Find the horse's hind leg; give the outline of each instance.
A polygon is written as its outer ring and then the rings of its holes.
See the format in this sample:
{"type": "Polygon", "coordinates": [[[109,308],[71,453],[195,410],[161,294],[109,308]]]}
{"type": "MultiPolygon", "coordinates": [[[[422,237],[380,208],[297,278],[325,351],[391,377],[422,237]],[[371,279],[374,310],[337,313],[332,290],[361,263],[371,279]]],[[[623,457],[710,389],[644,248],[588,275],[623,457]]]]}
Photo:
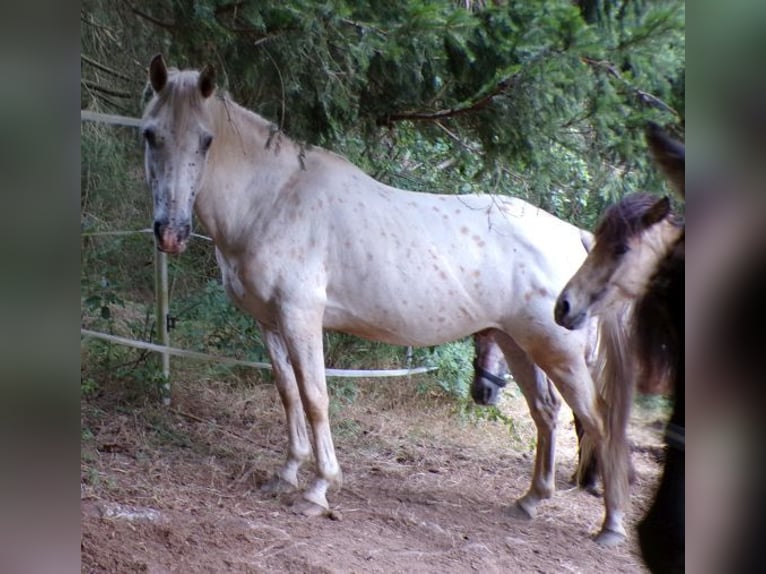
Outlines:
{"type": "Polygon", "coordinates": [[[503,351],[514,379],[520,388],[526,400],[537,429],[537,442],[535,462],[532,483],[528,492],[517,501],[513,514],[526,518],[534,518],[539,501],[552,497],[555,489],[555,445],[557,418],[561,403],[559,395],[543,371],[534,364],[526,352],[509,336],[498,331],[494,337],[503,351]]]}
{"type": "Polygon", "coordinates": [[[597,482],[599,470],[595,453],[583,448],[584,428],[578,417],[574,414],[573,418],[578,444],[578,466],[571,480],[581,488],[596,496],[598,495],[597,488],[597,482]]]}
{"type": "Polygon", "coordinates": [[[283,465],[268,482],[262,486],[262,491],[276,493],[293,490],[298,487],[297,473],[301,465],[311,457],[311,447],[308,435],[301,399],[294,372],[289,360],[285,343],[279,333],[271,329],[267,329],[260,325],[269,354],[272,366],[274,379],[285,411],[289,439],[287,459],[283,465]]]}

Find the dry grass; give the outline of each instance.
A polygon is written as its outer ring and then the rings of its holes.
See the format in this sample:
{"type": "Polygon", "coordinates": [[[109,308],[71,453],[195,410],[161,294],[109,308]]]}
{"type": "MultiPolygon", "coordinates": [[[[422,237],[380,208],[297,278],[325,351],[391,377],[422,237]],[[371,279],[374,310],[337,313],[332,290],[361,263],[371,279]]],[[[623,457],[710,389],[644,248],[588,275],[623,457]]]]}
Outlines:
{"type": "MultiPolygon", "coordinates": [[[[141,504],[144,496],[156,497],[158,489],[166,488],[173,492],[162,493],[163,500],[187,498],[186,488],[169,474],[171,465],[173,475],[200,474],[212,493],[220,493],[246,482],[252,489],[267,478],[261,469],[274,468],[281,462],[286,444],[284,416],[275,388],[256,374],[244,379],[234,376],[221,380],[206,377],[186,378],[183,369],[174,369],[174,405],[168,410],[148,400],[125,411],[104,397],[83,404],[83,425],[93,436],[83,442],[84,496],[108,497],[111,491],[120,499],[132,492],[135,504],[141,504]],[[123,458],[141,461],[141,473],[130,477],[130,488],[116,484],[104,491],[101,484],[94,484],[87,478],[119,470],[123,458]]],[[[514,420],[513,434],[502,422],[472,421],[459,416],[454,402],[439,392],[416,393],[414,381],[392,380],[359,380],[359,391],[354,403],[335,401],[332,419],[334,436],[340,462],[345,467],[353,466],[356,473],[383,472],[407,462],[415,471],[414,483],[419,472],[448,476],[447,469],[471,467],[490,474],[507,457],[519,457],[533,463],[536,432],[525,403],[516,392],[506,393],[500,409],[514,420]],[[455,452],[466,452],[456,461],[455,452]]],[[[570,411],[565,407],[560,412],[560,431],[557,438],[559,474],[568,479],[575,467],[576,441],[570,411]]],[[[521,485],[529,479],[520,476],[521,485]]]]}
{"type": "MultiPolygon", "coordinates": [[[[558,440],[558,495],[546,503],[541,517],[530,523],[509,523],[500,511],[528,488],[533,459],[535,431],[524,401],[517,392],[507,393],[501,409],[516,421],[513,435],[501,422],[471,421],[457,415],[455,404],[439,392],[417,393],[417,380],[361,380],[353,403],[336,397],[331,418],[338,457],[344,471],[344,490],[330,494],[335,521],[308,523],[284,512],[289,498],[270,499],[257,490],[284,459],[286,443],[284,416],[275,388],[254,371],[236,370],[225,376],[202,375],[181,361],[174,369],[174,404],[169,410],[148,399],[126,403],[115,393],[83,400],[82,496],[84,513],[83,556],[91,571],[173,570],[182,567],[218,571],[415,572],[468,571],[477,568],[487,572],[548,570],[588,572],[603,564],[612,571],[641,572],[633,545],[605,555],[582,541],[598,528],[603,513],[602,502],[581,491],[565,492],[575,463],[576,443],[570,412],[562,407],[558,440]]],[[[634,456],[641,483],[634,489],[632,523],[649,502],[657,466],[651,450],[659,441],[651,427],[636,439],[643,447],[634,456]]],[[[301,477],[306,481],[312,469],[305,468],[301,477]]]]}

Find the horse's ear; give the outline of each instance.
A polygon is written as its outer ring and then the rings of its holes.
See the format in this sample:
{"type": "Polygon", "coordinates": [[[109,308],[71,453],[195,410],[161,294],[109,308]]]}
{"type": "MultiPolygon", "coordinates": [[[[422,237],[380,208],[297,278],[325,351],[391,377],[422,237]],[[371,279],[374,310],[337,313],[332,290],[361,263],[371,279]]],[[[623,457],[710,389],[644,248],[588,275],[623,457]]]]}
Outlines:
{"type": "Polygon", "coordinates": [[[149,72],[150,83],[155,93],[160,92],[165,86],[167,82],[167,68],[164,60],[162,54],[156,54],[151,61],[149,72]]]}
{"type": "Polygon", "coordinates": [[[208,98],[213,92],[215,88],[215,84],[216,76],[214,68],[207,64],[200,73],[198,83],[201,94],[203,98],[208,98]]]}
{"type": "Polygon", "coordinates": [[[642,223],[645,229],[650,227],[667,217],[670,212],[670,200],[668,196],[664,196],[652,205],[642,217],[642,223]]]}
{"type": "Polygon", "coordinates": [[[683,144],[669,137],[665,131],[653,122],[649,122],[646,131],[646,137],[649,148],[653,157],[673,186],[682,197],[685,195],[685,148],[683,144]]]}

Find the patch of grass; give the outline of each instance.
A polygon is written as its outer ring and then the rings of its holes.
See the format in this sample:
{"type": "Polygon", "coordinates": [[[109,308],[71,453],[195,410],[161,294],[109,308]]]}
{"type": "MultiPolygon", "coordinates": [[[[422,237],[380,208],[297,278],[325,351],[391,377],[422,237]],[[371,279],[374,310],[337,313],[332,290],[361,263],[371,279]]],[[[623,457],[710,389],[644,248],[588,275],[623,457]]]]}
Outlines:
{"type": "Polygon", "coordinates": [[[360,435],[362,427],[358,421],[348,418],[343,418],[345,419],[338,420],[332,423],[332,430],[333,436],[341,440],[345,440],[354,438],[360,435]]]}
{"type": "Polygon", "coordinates": [[[637,394],[634,403],[636,407],[648,414],[652,414],[659,417],[668,417],[672,409],[672,398],[662,395],[637,394]]]}

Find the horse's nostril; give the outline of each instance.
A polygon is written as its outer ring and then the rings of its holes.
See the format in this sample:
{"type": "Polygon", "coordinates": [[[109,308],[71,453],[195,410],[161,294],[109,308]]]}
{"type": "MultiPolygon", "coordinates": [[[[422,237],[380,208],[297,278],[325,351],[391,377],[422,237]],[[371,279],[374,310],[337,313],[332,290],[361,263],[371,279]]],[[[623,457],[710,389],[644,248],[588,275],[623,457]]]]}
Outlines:
{"type": "Polygon", "coordinates": [[[168,224],[166,220],[155,220],[153,227],[154,232],[155,236],[159,239],[167,225],[168,224]]]}

